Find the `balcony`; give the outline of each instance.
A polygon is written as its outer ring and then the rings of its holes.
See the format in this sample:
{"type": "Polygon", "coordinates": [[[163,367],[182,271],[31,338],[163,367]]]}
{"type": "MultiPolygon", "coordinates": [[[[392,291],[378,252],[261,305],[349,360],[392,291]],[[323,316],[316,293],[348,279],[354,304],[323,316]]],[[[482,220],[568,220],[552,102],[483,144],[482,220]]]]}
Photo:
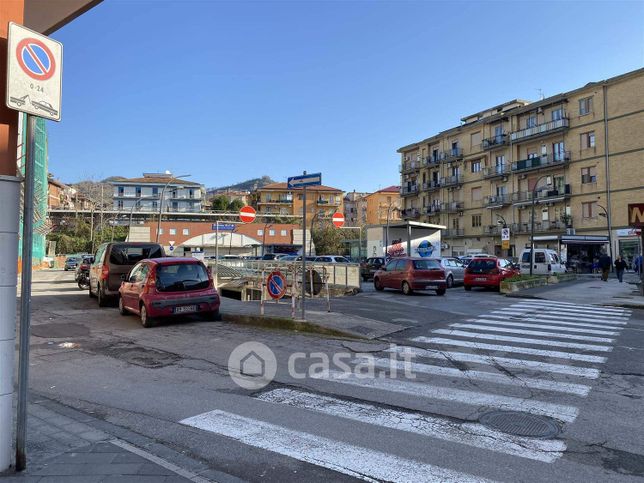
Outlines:
{"type": "Polygon", "coordinates": [[[512,132],[511,137],[511,142],[517,142],[563,131],[569,127],[569,119],[564,117],[560,119],[540,124],[535,126],[512,132]]]}
{"type": "Polygon", "coordinates": [[[459,185],[463,183],[463,177],[460,175],[451,175],[453,176],[448,176],[441,179],[439,184],[443,187],[455,186],[459,185]]]}
{"type": "Polygon", "coordinates": [[[497,148],[505,146],[508,144],[508,138],[507,134],[503,133],[503,134],[492,136],[494,137],[483,139],[480,147],[484,150],[488,150],[497,148]]]}
{"type": "Polygon", "coordinates": [[[439,181],[429,181],[431,182],[426,182],[422,184],[422,190],[425,191],[433,191],[440,188],[440,186],[441,186],[439,181]]]}
{"type": "Polygon", "coordinates": [[[484,207],[491,209],[500,208],[509,205],[511,202],[511,198],[510,194],[501,194],[499,195],[494,195],[488,196],[484,198],[484,207]]]}
{"type": "Polygon", "coordinates": [[[416,219],[420,217],[420,210],[416,208],[410,208],[402,210],[402,212],[403,218],[408,219],[416,219]]]}
{"type": "Polygon", "coordinates": [[[450,162],[460,160],[463,158],[463,149],[461,148],[453,148],[449,150],[449,151],[441,153],[440,154],[442,161],[446,162],[450,162]]]}
{"type": "Polygon", "coordinates": [[[399,171],[402,173],[408,173],[416,171],[420,169],[421,165],[420,159],[415,161],[406,161],[402,163],[399,167],[399,171]]]}
{"type": "MultiPolygon", "coordinates": [[[[564,223],[558,220],[553,221],[549,221],[535,221],[534,228],[534,233],[559,232],[565,231],[567,227],[564,223]]],[[[511,225],[510,229],[511,233],[531,234],[531,222],[525,222],[523,223],[515,223],[511,225]]]]}
{"type": "Polygon", "coordinates": [[[442,233],[442,237],[445,238],[451,238],[464,237],[464,230],[459,228],[460,229],[448,229],[443,231],[442,233]]]}
{"type": "Polygon", "coordinates": [[[510,163],[504,164],[491,167],[484,168],[483,173],[484,178],[491,178],[507,176],[510,171],[510,163]]]}
{"type": "Polygon", "coordinates": [[[292,198],[281,198],[283,199],[278,199],[272,200],[268,199],[261,201],[259,201],[259,204],[290,204],[293,202],[292,198]]]}
{"type": "Polygon", "coordinates": [[[419,193],[418,192],[418,185],[410,185],[408,186],[403,186],[401,189],[401,196],[407,196],[415,194],[419,193]]]}
{"type": "Polygon", "coordinates": [[[423,165],[429,167],[436,167],[441,164],[442,159],[439,152],[439,156],[435,156],[431,155],[426,157],[423,161],[423,165]]]}
{"type": "Polygon", "coordinates": [[[533,198],[533,195],[535,203],[551,203],[560,202],[570,197],[571,193],[571,184],[567,184],[562,187],[564,188],[554,189],[543,189],[533,193],[532,191],[516,192],[512,194],[512,204],[516,206],[527,205],[532,204],[533,198]]]}
{"type": "Polygon", "coordinates": [[[426,214],[429,216],[435,216],[440,215],[440,213],[444,212],[444,206],[441,204],[434,204],[426,207],[426,214]]]}
{"type": "Polygon", "coordinates": [[[456,213],[462,211],[464,207],[464,203],[461,201],[452,201],[454,202],[447,203],[443,205],[443,211],[447,213],[456,213]]]}
{"type": "Polygon", "coordinates": [[[571,158],[570,151],[565,151],[565,152],[553,154],[547,154],[517,161],[512,164],[512,172],[524,172],[539,169],[561,166],[569,162],[571,158]]]}
{"type": "Polygon", "coordinates": [[[503,227],[499,225],[488,225],[484,227],[483,231],[484,235],[493,236],[499,236],[501,235],[501,231],[503,227]]]}

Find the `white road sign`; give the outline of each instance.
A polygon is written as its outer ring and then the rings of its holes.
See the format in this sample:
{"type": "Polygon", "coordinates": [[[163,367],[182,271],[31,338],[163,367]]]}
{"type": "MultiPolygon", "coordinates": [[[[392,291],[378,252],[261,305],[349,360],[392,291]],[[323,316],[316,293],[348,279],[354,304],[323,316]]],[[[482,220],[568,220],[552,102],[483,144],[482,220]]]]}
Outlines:
{"type": "Polygon", "coordinates": [[[43,118],[59,121],[60,117],[62,92],[62,59],[63,47],[61,43],[40,34],[15,23],[11,22],[9,26],[8,47],[6,102],[7,107],[43,118]]]}
{"type": "Polygon", "coordinates": [[[501,233],[501,237],[502,241],[509,241],[510,239],[510,229],[508,228],[502,228],[501,233]]]}

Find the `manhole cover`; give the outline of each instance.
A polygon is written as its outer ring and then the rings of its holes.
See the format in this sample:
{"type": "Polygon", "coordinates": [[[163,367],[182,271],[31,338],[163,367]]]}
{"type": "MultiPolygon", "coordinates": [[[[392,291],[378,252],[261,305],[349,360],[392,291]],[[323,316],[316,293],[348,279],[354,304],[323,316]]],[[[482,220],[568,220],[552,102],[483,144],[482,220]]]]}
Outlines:
{"type": "Polygon", "coordinates": [[[506,411],[492,411],[482,415],[479,419],[480,423],[492,429],[506,433],[519,436],[541,438],[550,438],[554,437],[559,433],[560,429],[557,423],[549,417],[528,414],[520,412],[506,411]]]}
{"type": "Polygon", "coordinates": [[[43,338],[65,338],[86,336],[90,333],[89,328],[83,325],[74,323],[57,323],[53,322],[44,324],[32,325],[31,329],[31,333],[35,336],[43,338]]]}

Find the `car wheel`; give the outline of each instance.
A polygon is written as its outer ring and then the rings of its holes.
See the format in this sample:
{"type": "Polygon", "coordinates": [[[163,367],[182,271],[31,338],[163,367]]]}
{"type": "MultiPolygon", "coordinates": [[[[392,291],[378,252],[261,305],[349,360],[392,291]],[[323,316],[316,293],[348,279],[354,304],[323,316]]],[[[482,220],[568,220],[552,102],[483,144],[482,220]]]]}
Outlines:
{"type": "Polygon", "coordinates": [[[96,298],[96,296],[92,291],[91,286],[91,282],[90,284],[88,281],[89,287],[88,293],[90,298],[96,298]]]}
{"type": "Polygon", "coordinates": [[[99,307],[104,307],[108,306],[108,301],[104,293],[100,284],[98,285],[97,286],[97,295],[98,303],[99,307]]]}
{"type": "Polygon", "coordinates": [[[446,283],[447,281],[447,288],[453,288],[454,284],[454,280],[452,275],[450,274],[447,278],[446,283]]]}
{"type": "Polygon", "coordinates": [[[446,289],[438,289],[436,292],[437,295],[440,296],[444,296],[446,292],[446,289]]]}
{"type": "Polygon", "coordinates": [[[468,285],[464,285],[465,292],[466,291],[471,291],[472,287],[468,285]]]}
{"type": "Polygon", "coordinates": [[[154,318],[148,316],[147,314],[147,310],[144,304],[142,303],[140,307],[140,317],[142,325],[144,328],[148,328],[152,327],[155,323],[155,322],[154,318]]]}
{"type": "Polygon", "coordinates": [[[384,287],[381,282],[380,279],[376,278],[374,280],[374,288],[378,291],[383,291],[384,289],[384,287]]]}
{"type": "Polygon", "coordinates": [[[410,295],[414,292],[413,291],[408,283],[409,282],[404,281],[402,284],[402,291],[404,295],[410,295]]]}
{"type": "Polygon", "coordinates": [[[124,305],[122,297],[119,297],[118,308],[119,306],[119,313],[124,316],[129,314],[128,313],[128,312],[124,305]]]}

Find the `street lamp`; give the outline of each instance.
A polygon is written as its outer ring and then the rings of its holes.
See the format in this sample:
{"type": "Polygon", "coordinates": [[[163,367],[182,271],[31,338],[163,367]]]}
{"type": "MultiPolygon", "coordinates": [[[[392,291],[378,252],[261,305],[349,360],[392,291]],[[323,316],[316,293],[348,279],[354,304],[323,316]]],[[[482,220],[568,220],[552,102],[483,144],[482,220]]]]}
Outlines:
{"type": "Polygon", "coordinates": [[[507,228],[507,223],[503,216],[498,214],[496,214],[496,217],[500,219],[498,221],[497,219],[497,224],[502,224],[503,226],[503,228],[507,228]]]}
{"type": "Polygon", "coordinates": [[[542,179],[546,179],[546,186],[551,185],[551,179],[549,175],[544,175],[537,179],[531,193],[532,195],[531,223],[530,250],[530,275],[533,276],[534,256],[534,236],[535,218],[535,214],[536,194],[538,190],[538,184],[542,179]]]}
{"type": "Polygon", "coordinates": [[[174,180],[190,177],[190,174],[185,174],[187,175],[172,176],[164,186],[161,193],[159,205],[159,210],[157,227],[156,236],[156,242],[159,243],[159,237],[160,227],[162,212],[163,203],[165,191],[170,183],[174,180]]]}
{"type": "Polygon", "coordinates": [[[599,204],[597,204],[598,208],[601,208],[603,211],[603,213],[599,213],[599,216],[605,217],[607,221],[609,245],[609,250],[611,261],[615,262],[614,261],[613,255],[612,236],[610,228],[610,222],[609,215],[607,209],[603,206],[599,204]]]}

